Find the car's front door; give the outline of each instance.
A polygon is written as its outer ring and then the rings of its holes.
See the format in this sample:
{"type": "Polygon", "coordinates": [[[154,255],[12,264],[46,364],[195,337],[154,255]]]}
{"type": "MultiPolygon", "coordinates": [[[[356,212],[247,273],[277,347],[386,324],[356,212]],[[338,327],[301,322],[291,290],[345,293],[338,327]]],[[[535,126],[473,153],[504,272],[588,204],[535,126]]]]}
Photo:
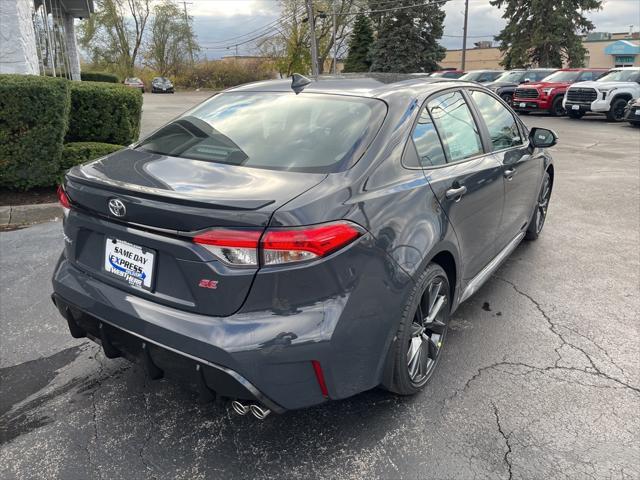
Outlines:
{"type": "Polygon", "coordinates": [[[496,243],[499,250],[503,248],[521,232],[525,231],[532,215],[542,179],[544,160],[538,151],[531,148],[526,134],[526,129],[516,118],[515,114],[498,99],[492,95],[484,91],[474,89],[469,91],[470,96],[484,124],[485,133],[489,138],[494,155],[502,166],[505,196],[502,221],[499,227],[496,243]]]}
{"type": "Polygon", "coordinates": [[[474,277],[496,254],[495,245],[497,230],[501,219],[504,196],[502,180],[502,168],[493,155],[487,154],[476,121],[461,91],[451,90],[427,99],[413,133],[413,139],[419,163],[423,168],[427,179],[441,207],[446,214],[456,234],[462,259],[462,274],[465,281],[474,277]]]}

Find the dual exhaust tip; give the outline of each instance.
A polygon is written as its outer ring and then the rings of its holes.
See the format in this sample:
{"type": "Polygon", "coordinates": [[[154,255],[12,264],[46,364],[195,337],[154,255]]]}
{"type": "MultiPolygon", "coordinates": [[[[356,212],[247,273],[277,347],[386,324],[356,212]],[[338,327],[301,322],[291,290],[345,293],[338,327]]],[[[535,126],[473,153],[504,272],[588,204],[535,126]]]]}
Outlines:
{"type": "Polygon", "coordinates": [[[231,403],[233,410],[239,415],[243,416],[250,412],[258,419],[263,420],[271,413],[271,410],[260,406],[255,404],[246,405],[237,400],[233,400],[231,403]]]}

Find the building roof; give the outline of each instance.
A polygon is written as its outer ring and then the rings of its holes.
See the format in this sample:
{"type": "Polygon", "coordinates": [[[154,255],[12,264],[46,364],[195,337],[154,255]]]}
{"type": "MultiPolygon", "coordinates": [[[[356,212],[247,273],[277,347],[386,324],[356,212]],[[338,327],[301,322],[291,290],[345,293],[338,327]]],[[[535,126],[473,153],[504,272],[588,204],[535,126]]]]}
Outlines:
{"type": "MultiPolygon", "coordinates": [[[[71,15],[75,18],[88,18],[94,11],[94,0],[51,0],[51,2],[48,1],[46,6],[48,10],[51,6],[55,7],[56,3],[59,4],[64,12],[71,15]]],[[[34,5],[37,9],[43,2],[43,0],[34,0],[34,5]]]]}

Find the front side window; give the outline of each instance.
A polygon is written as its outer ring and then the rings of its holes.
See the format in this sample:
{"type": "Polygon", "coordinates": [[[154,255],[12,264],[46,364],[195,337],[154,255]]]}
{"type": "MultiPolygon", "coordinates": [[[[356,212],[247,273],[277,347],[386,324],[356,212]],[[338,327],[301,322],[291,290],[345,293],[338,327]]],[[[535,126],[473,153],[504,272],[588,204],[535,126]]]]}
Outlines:
{"type": "Polygon", "coordinates": [[[514,116],[502,103],[492,96],[486,93],[476,90],[472,90],[471,95],[477,106],[479,111],[487,126],[492,144],[493,150],[499,150],[523,144],[519,128],[514,116]]]}
{"type": "Polygon", "coordinates": [[[425,107],[422,111],[412,135],[421,167],[427,167],[441,165],[446,163],[446,158],[437,132],[429,114],[425,107]]]}
{"type": "Polygon", "coordinates": [[[483,149],[478,129],[467,104],[459,90],[443,94],[429,101],[427,107],[441,138],[446,155],[449,161],[459,161],[482,153],[483,149]]]}
{"type": "Polygon", "coordinates": [[[379,99],[321,94],[305,94],[258,92],[231,92],[218,95],[164,127],[140,143],[137,148],[159,154],[248,167],[305,172],[328,173],[349,166],[363,154],[382,124],[387,111],[386,104],[379,99]]]}

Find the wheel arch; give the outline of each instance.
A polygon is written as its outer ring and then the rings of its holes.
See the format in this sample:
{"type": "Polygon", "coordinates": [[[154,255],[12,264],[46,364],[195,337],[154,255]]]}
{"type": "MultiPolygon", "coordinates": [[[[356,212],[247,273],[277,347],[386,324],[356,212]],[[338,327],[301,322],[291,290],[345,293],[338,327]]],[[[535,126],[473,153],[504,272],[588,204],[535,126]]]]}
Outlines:
{"type": "Polygon", "coordinates": [[[457,264],[454,255],[448,250],[443,250],[433,256],[428,264],[431,263],[437,263],[445,272],[449,281],[450,291],[450,298],[454,301],[457,288],[457,264]]]}
{"type": "Polygon", "coordinates": [[[620,99],[626,100],[627,101],[632,99],[633,98],[631,93],[629,92],[621,92],[623,93],[618,93],[615,95],[611,101],[611,103],[612,103],[620,99]]]}

